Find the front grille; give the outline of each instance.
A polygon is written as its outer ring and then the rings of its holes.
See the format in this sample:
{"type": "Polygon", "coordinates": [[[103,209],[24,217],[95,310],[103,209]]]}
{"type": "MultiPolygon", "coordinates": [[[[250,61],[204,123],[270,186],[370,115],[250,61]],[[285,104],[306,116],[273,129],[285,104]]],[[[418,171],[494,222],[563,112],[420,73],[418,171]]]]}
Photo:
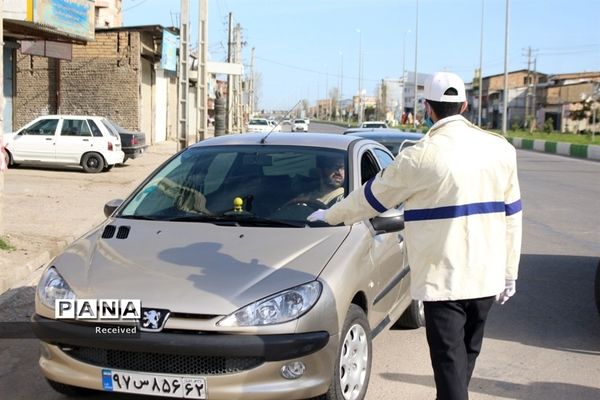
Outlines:
{"type": "Polygon", "coordinates": [[[79,361],[104,368],[117,369],[141,372],[192,375],[220,375],[236,373],[254,368],[262,364],[265,359],[257,357],[233,357],[229,358],[214,356],[183,355],[125,351],[83,347],[74,348],[70,346],[60,346],[66,354],[79,361]]]}

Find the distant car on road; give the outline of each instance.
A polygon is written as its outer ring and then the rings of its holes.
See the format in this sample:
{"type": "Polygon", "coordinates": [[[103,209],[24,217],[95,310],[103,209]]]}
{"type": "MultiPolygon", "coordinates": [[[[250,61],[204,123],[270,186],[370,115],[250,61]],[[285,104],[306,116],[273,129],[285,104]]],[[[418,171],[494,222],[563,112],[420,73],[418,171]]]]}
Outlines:
{"type": "Polygon", "coordinates": [[[4,134],[9,165],[26,164],[40,164],[81,165],[84,171],[90,173],[96,173],[109,170],[115,165],[123,162],[125,156],[121,148],[121,140],[119,134],[108,128],[103,117],[93,116],[59,115],[46,115],[35,119],[16,132],[4,134]]]}
{"type": "Polygon", "coordinates": [[[252,118],[248,123],[246,130],[246,132],[250,133],[255,132],[269,132],[272,130],[272,126],[267,119],[263,118],[252,118]]]}
{"type": "Polygon", "coordinates": [[[308,132],[309,128],[309,123],[304,119],[294,119],[292,122],[291,132],[308,132]]]}
{"type": "Polygon", "coordinates": [[[391,128],[383,129],[385,128],[371,129],[352,128],[343,132],[344,135],[350,135],[357,136],[376,141],[382,144],[395,155],[403,148],[414,143],[422,138],[425,134],[413,132],[407,132],[391,128]]]}
{"type": "Polygon", "coordinates": [[[136,132],[123,128],[113,121],[104,117],[102,122],[110,129],[117,133],[120,137],[121,141],[122,150],[125,154],[123,162],[124,163],[129,159],[134,159],[140,157],[147,149],[145,134],[141,132],[136,132]]]}
{"type": "Polygon", "coordinates": [[[283,129],[281,129],[281,124],[274,120],[268,120],[269,125],[271,126],[271,130],[274,132],[279,132],[283,129]]]}
{"type": "Polygon", "coordinates": [[[361,124],[360,128],[372,128],[376,129],[381,128],[388,128],[388,126],[386,122],[382,121],[366,121],[361,124]]]}

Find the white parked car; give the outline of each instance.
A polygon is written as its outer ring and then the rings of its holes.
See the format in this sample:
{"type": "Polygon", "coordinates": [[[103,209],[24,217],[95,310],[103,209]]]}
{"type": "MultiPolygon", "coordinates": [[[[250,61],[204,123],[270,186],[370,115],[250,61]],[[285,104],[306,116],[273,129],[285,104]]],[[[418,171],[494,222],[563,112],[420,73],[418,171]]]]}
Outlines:
{"type": "Polygon", "coordinates": [[[250,133],[253,132],[269,132],[271,131],[273,127],[269,122],[270,121],[264,118],[254,118],[249,121],[249,122],[247,126],[246,132],[250,133]]]}
{"type": "Polygon", "coordinates": [[[42,163],[68,165],[81,165],[85,172],[94,173],[110,170],[115,164],[122,163],[124,158],[119,135],[108,128],[103,121],[103,117],[93,116],[50,115],[38,117],[16,132],[4,134],[9,165],[42,163]]]}
{"type": "Polygon", "coordinates": [[[294,119],[292,122],[291,132],[308,132],[309,128],[309,125],[306,119],[294,119]]]}

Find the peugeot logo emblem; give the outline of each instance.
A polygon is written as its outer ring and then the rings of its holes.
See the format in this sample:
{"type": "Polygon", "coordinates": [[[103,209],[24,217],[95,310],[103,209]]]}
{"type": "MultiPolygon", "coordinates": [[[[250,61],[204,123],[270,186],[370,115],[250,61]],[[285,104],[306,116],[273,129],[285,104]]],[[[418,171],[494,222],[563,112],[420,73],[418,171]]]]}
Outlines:
{"type": "Polygon", "coordinates": [[[163,329],[165,322],[170,314],[169,310],[161,309],[156,309],[142,308],[142,315],[140,323],[140,331],[159,332],[163,329]]]}

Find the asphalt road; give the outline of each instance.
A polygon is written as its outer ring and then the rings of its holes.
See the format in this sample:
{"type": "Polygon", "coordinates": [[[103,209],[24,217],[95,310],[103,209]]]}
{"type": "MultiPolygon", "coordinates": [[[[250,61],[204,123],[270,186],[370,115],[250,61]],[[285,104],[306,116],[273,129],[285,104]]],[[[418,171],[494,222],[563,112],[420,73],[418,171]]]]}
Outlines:
{"type": "MultiPolygon", "coordinates": [[[[511,399],[526,400],[600,400],[600,316],[593,303],[593,277],[600,253],[600,163],[532,152],[518,151],[519,167],[524,213],[524,239],[517,293],[505,306],[493,306],[487,327],[482,353],[478,361],[470,387],[471,400],[511,399]]],[[[368,400],[432,400],[436,396],[423,329],[399,331],[386,331],[378,336],[373,345],[374,359],[368,400]]],[[[37,367],[38,345],[34,339],[0,339],[0,398],[50,400],[63,398],[47,386],[37,367]]],[[[32,312],[33,287],[23,286],[0,299],[0,321],[24,319],[32,312]]],[[[342,132],[343,128],[312,123],[310,130],[342,132]]],[[[108,396],[99,393],[91,399],[139,399],[137,396],[108,396]]]]}

